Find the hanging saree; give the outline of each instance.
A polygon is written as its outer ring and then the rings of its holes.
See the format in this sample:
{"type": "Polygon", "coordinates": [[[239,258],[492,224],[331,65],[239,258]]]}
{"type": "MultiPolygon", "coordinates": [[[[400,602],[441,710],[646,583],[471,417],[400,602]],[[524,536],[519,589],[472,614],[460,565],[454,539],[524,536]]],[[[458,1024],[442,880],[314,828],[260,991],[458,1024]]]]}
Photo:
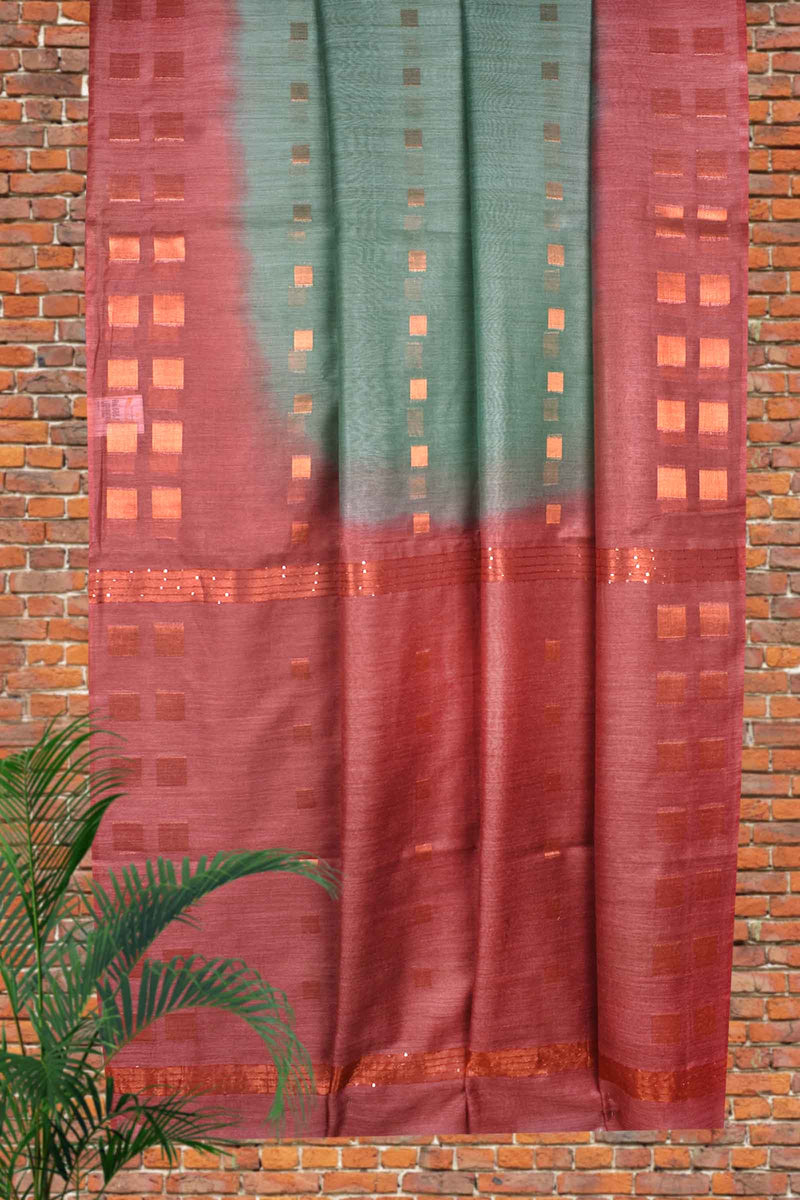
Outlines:
{"type": "MultiPolygon", "coordinates": [[[[198,909],[199,929],[164,935],[153,952],[239,956],[289,996],[316,1078],[307,1136],[709,1128],[723,1124],[741,738],[747,145],[743,2],[735,0],[267,0],[102,0],[92,5],[88,311],[91,483],[91,686],[93,706],[124,739],[127,792],[105,819],[95,846],[96,873],[157,857],[194,860],[219,850],[284,846],[326,859],[342,872],[339,900],[289,875],[240,881],[198,909]]],[[[234,1136],[259,1136],[275,1082],[262,1042],[233,1016],[209,1011],[159,1022],[113,1061],[118,1087],[201,1090],[235,1112],[234,1136]]]]}

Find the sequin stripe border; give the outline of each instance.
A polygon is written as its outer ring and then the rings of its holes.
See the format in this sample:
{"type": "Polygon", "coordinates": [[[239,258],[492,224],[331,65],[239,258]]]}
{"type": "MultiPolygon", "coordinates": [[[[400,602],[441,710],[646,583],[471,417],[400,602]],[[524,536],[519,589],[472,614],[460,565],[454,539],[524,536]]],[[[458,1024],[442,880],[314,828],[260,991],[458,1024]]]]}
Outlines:
{"type": "Polygon", "coordinates": [[[727,1067],[726,1059],[677,1070],[649,1070],[627,1066],[600,1055],[598,1063],[599,1075],[603,1081],[614,1084],[632,1098],[657,1103],[671,1103],[700,1098],[715,1092],[724,1085],[727,1067]]]}
{"type": "Polygon", "coordinates": [[[540,547],[455,548],[450,552],[379,560],[318,563],[290,563],[253,568],[171,568],[94,569],[89,576],[89,600],[96,604],[112,602],[217,603],[268,602],[289,599],[337,596],[366,597],[463,583],[530,582],[560,579],[589,580],[594,577],[600,583],[656,583],[733,582],[743,578],[744,560],[740,547],[677,550],[642,547],[596,549],[582,544],[540,547]]]}
{"type": "MultiPolygon", "coordinates": [[[[329,1064],[314,1064],[315,1085],[317,1094],[338,1092],[349,1086],[417,1083],[458,1079],[467,1076],[498,1076],[523,1077],[591,1067],[595,1059],[588,1041],[522,1049],[469,1053],[464,1046],[433,1052],[370,1055],[345,1066],[335,1067],[329,1064]]],[[[180,1088],[196,1088],[210,1093],[247,1094],[274,1091],[278,1076],[272,1063],[255,1065],[183,1066],[114,1068],[110,1071],[118,1087],[127,1090],[146,1088],[167,1092],[180,1088]]]]}
{"type": "MultiPolygon", "coordinates": [[[[341,1092],[345,1087],[412,1084],[472,1077],[500,1077],[525,1078],[599,1067],[601,1079],[614,1083],[635,1099],[669,1104],[714,1092],[726,1070],[725,1060],[677,1070],[648,1070],[629,1067],[601,1056],[599,1060],[589,1040],[540,1047],[477,1052],[461,1047],[435,1052],[371,1055],[343,1067],[314,1064],[315,1090],[320,1095],[341,1092]]],[[[242,1095],[274,1092],[278,1076],[272,1064],[221,1064],[213,1065],[115,1067],[109,1070],[119,1090],[134,1092],[148,1090],[156,1094],[168,1094],[177,1090],[192,1090],[209,1094],[242,1095]]]]}

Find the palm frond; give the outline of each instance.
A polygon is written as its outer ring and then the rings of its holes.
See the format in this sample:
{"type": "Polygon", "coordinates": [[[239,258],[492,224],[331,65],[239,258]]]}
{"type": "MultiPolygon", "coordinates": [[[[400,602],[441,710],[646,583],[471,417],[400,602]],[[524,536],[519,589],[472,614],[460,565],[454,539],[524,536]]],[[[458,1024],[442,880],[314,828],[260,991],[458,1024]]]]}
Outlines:
{"type": "Polygon", "coordinates": [[[279,1121],[283,1114],[286,1100],[301,1116],[313,1091],[313,1070],[310,1057],[295,1033],[293,1011],[285,994],[267,984],[256,970],[237,960],[193,956],[178,956],[168,962],[145,960],[135,1000],[129,977],[121,974],[114,983],[102,983],[98,990],[103,1011],[97,1018],[102,1043],[109,1058],[156,1020],[175,1011],[208,1007],[229,1011],[244,1020],[264,1042],[276,1071],[276,1089],[268,1120],[279,1121]]]}
{"type": "Polygon", "coordinates": [[[20,1096],[0,1080],[0,1196],[5,1200],[15,1200],[20,1196],[19,1183],[20,1176],[24,1176],[28,1164],[27,1153],[32,1131],[31,1115],[20,1096]]]}
{"type": "MultiPolygon", "coordinates": [[[[29,1076],[23,1074],[21,1087],[14,1066],[9,1070],[5,1069],[5,1060],[8,1055],[5,1036],[0,1053],[0,1179],[4,1178],[4,1173],[13,1169],[17,1162],[25,1129],[29,1126],[31,1109],[28,1100],[31,1091],[36,1089],[36,1081],[29,1076]]],[[[20,1055],[13,1057],[24,1058],[20,1055]]]]}
{"type": "Polygon", "coordinates": [[[63,1182],[62,1195],[76,1188],[78,1172],[100,1169],[106,1186],[123,1165],[146,1149],[159,1147],[173,1166],[177,1161],[176,1143],[211,1152],[218,1152],[222,1145],[221,1129],[232,1123],[226,1110],[192,1106],[194,1094],[177,1094],[157,1099],[115,1092],[113,1077],[107,1076],[102,1088],[97,1088],[97,1079],[92,1080],[83,1106],[67,1114],[62,1108],[51,1126],[52,1155],[57,1174],[63,1182]]]}
{"type": "Polygon", "coordinates": [[[40,1090],[29,1064],[35,1060],[27,1056],[10,1054],[4,1026],[0,1032],[0,1197],[4,1200],[21,1200],[30,1192],[29,1148],[36,1135],[37,1117],[38,1110],[30,1104],[30,1094],[40,1090]],[[5,1062],[10,1057],[21,1061],[19,1071],[15,1071],[14,1064],[8,1069],[5,1062]]]}
{"type": "Polygon", "coordinates": [[[191,1107],[193,1095],[177,1094],[159,1098],[141,1098],[128,1093],[113,1094],[113,1080],[109,1078],[106,1101],[107,1125],[97,1143],[98,1161],[105,1183],[110,1182],[116,1172],[133,1157],[152,1147],[160,1148],[172,1166],[177,1164],[177,1145],[183,1145],[200,1151],[218,1152],[228,1140],[221,1137],[220,1130],[232,1124],[231,1116],[223,1109],[191,1107]]]}
{"type": "Polygon", "coordinates": [[[101,762],[110,749],[92,740],[99,731],[87,716],[56,730],[51,722],[38,744],[0,762],[0,976],[21,1036],[22,1020],[31,1021],[39,1052],[21,1045],[10,1051],[4,1029],[0,1029],[0,1200],[47,1200],[53,1187],[72,1190],[89,1161],[100,1167],[107,1185],[121,1166],[143,1150],[157,1145],[171,1158],[177,1143],[209,1150],[220,1149],[220,1130],[229,1123],[223,1110],[202,1108],[196,1096],[143,1097],[115,1093],[113,1079],[103,1077],[103,1054],[108,1059],[154,1021],[175,1011],[212,1007],[237,1015],[260,1036],[275,1070],[276,1092],[267,1118],[280,1127],[288,1103],[301,1116],[314,1085],[311,1058],[296,1036],[293,1011],[284,993],[271,987],[258,973],[237,960],[189,955],[166,963],[144,960],[140,980],[133,984],[130,976],[156,938],[173,922],[194,925],[194,908],[204,897],[237,878],[286,871],[319,884],[333,897],[338,893],[339,872],[306,854],[284,849],[223,852],[195,863],[162,859],[110,873],[107,885],[91,884],[90,906],[79,918],[72,909],[68,889],[73,874],[90,847],[105,812],[121,794],[121,777],[101,762]],[[63,919],[57,941],[51,937],[63,919]]]}
{"type": "Polygon", "coordinates": [[[78,1169],[79,1163],[107,1119],[105,1103],[98,1085],[103,1075],[99,1062],[88,1063],[84,1055],[62,1057],[60,1073],[49,1067],[51,1078],[47,1080],[49,1101],[46,1111],[49,1141],[49,1158],[55,1172],[64,1181],[65,1189],[78,1169]]]}
{"type": "Polygon", "coordinates": [[[141,872],[132,864],[117,874],[110,872],[107,889],[96,882],[91,885],[96,907],[96,923],[91,929],[80,928],[67,932],[45,955],[45,968],[52,973],[57,971],[68,981],[69,1009],[64,1011],[61,997],[46,998],[49,1017],[65,1035],[79,1016],[105,973],[115,980],[129,974],[160,933],[175,921],[187,921],[191,910],[199,901],[231,881],[249,876],[275,872],[289,872],[317,883],[333,896],[337,894],[339,874],[331,865],[294,851],[279,849],[219,852],[211,861],[202,856],[193,867],[188,856],[179,865],[162,858],[144,863],[141,872]]]}
{"type": "Polygon", "coordinates": [[[95,1061],[89,1061],[82,1049],[58,1042],[44,1047],[40,1056],[26,1055],[0,1050],[0,1079],[2,1086],[10,1092],[31,1112],[40,1107],[53,1114],[68,1115],[75,1113],[87,1114],[90,1110],[99,1063],[95,1055],[95,1061]]]}
{"type": "Polygon", "coordinates": [[[40,1106],[47,1096],[47,1082],[44,1067],[39,1057],[1,1050],[0,1055],[0,1079],[5,1090],[19,1100],[31,1112],[40,1106]]]}
{"type": "Polygon", "coordinates": [[[60,907],[74,872],[89,849],[106,809],[119,795],[120,773],[99,765],[110,749],[89,742],[98,733],[88,716],[73,721],[56,731],[51,721],[41,739],[33,746],[0,760],[0,953],[3,963],[14,971],[30,966],[33,946],[43,944],[61,913],[60,907]]]}

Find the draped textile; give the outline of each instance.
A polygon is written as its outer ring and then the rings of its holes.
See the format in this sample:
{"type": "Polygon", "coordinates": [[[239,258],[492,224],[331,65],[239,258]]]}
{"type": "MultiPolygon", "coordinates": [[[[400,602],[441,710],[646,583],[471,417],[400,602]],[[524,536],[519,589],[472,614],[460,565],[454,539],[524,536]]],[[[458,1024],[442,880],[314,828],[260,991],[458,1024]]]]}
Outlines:
{"type": "MultiPolygon", "coordinates": [[[[741,733],[746,115],[742,0],[335,0],[101,0],[92,6],[88,319],[92,528],[90,583],[93,705],[124,738],[129,790],[104,821],[95,848],[95,870],[245,847],[290,846],[341,867],[341,899],[289,876],[240,881],[203,905],[198,932],[176,927],[154,949],[240,956],[288,994],[316,1068],[309,1136],[719,1127],[723,1119],[741,733]]],[[[199,1087],[234,1109],[240,1136],[261,1133],[274,1080],[261,1042],[230,1015],[203,1012],[158,1023],[113,1063],[120,1087],[199,1087]]]]}

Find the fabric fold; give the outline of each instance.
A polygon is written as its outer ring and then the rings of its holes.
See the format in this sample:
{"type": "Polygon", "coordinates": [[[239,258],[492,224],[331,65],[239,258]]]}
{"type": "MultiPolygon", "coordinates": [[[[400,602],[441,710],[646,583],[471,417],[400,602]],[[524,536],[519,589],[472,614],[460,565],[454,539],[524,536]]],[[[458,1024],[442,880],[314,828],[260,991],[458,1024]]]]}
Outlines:
{"type": "Polygon", "coordinates": [[[717,1128],[723,1123],[739,797],[744,611],[743,586],[747,123],[743,4],[664,2],[654,17],[633,0],[595,0],[595,72],[593,176],[593,240],[596,480],[596,545],[611,556],[597,577],[595,845],[596,876],[599,1076],[605,1116],[611,1128],[717,1128]],[[668,566],[671,554],[682,561],[680,572],[668,566]]]}

